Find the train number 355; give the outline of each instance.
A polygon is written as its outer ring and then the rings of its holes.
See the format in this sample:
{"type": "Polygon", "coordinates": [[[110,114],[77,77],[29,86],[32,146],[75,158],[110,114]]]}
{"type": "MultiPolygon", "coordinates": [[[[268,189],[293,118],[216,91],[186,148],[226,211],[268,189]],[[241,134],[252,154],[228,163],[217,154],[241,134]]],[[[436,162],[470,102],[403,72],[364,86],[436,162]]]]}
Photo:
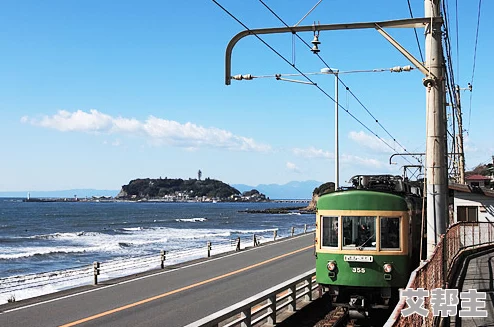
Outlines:
{"type": "Polygon", "coordinates": [[[352,268],[352,272],[355,273],[365,273],[365,268],[352,268]]]}

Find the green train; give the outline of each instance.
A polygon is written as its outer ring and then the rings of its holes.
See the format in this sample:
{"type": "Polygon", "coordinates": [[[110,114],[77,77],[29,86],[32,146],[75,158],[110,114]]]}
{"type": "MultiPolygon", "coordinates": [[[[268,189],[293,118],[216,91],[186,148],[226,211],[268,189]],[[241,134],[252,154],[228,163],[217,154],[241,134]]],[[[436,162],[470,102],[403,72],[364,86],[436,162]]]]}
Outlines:
{"type": "Polygon", "coordinates": [[[330,295],[333,302],[344,303],[360,312],[365,312],[371,308],[385,308],[398,300],[398,289],[406,287],[411,271],[418,266],[420,245],[424,242],[422,220],[423,198],[421,194],[423,184],[419,182],[409,182],[400,176],[386,175],[357,175],[350,180],[354,186],[321,196],[317,201],[316,224],[316,280],[330,295]]]}

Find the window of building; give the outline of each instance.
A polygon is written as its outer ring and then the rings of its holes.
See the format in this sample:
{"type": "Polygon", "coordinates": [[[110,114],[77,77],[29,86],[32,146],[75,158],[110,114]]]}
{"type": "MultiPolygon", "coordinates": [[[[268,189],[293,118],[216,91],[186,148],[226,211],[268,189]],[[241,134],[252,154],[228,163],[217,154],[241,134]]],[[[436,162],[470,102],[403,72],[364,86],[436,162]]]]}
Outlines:
{"type": "Polygon", "coordinates": [[[393,250],[400,249],[400,221],[401,221],[399,217],[382,217],[380,221],[380,243],[381,249],[386,250],[393,250]]]}
{"type": "Polygon", "coordinates": [[[376,248],[376,243],[375,239],[376,233],[375,227],[376,221],[376,217],[372,216],[342,216],[343,234],[343,247],[348,248],[376,248]]]}
{"type": "Polygon", "coordinates": [[[327,247],[338,247],[338,217],[322,217],[322,246],[327,247]]]}
{"type": "Polygon", "coordinates": [[[458,221],[477,222],[478,220],[478,207],[476,206],[458,206],[457,209],[457,219],[458,221]]]}

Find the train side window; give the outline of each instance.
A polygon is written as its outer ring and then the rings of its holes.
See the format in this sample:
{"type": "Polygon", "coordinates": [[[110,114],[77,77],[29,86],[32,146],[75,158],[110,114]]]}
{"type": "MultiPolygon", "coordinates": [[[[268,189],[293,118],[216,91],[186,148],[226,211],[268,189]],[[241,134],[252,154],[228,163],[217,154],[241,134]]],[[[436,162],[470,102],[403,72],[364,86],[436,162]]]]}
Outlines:
{"type": "Polygon", "coordinates": [[[338,247],[338,217],[322,217],[322,246],[329,247],[338,247]]]}
{"type": "Polygon", "coordinates": [[[372,249],[376,248],[376,216],[342,216],[343,240],[343,247],[347,248],[372,249]]]}
{"type": "Polygon", "coordinates": [[[400,217],[382,217],[380,223],[380,246],[382,250],[393,250],[400,249],[400,217]]]}

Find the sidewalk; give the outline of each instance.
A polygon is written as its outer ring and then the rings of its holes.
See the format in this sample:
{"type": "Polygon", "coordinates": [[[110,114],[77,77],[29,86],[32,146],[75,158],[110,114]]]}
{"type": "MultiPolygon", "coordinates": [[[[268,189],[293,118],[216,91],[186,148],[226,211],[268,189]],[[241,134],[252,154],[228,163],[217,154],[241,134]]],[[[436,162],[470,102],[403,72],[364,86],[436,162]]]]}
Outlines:
{"type": "Polygon", "coordinates": [[[470,289],[475,289],[479,292],[486,292],[487,296],[485,300],[485,308],[482,308],[487,311],[487,317],[454,317],[458,320],[462,320],[456,323],[456,326],[466,327],[489,326],[494,327],[494,279],[493,275],[494,271],[494,250],[493,250],[464,262],[468,265],[464,278],[458,292],[468,291],[470,289]]]}

